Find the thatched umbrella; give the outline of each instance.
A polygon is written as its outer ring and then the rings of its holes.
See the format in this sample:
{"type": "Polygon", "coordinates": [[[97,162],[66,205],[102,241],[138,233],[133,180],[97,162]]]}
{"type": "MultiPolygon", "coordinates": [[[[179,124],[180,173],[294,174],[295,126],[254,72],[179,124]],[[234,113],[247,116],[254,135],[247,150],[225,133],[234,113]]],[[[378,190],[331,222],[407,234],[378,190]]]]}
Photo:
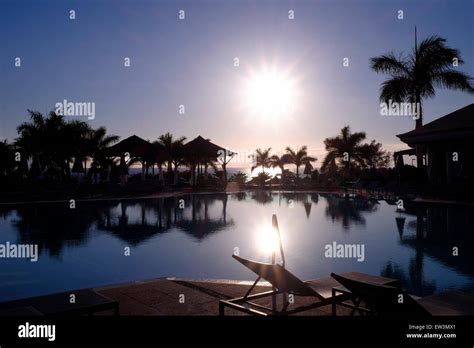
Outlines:
{"type": "Polygon", "coordinates": [[[198,164],[208,160],[218,161],[222,166],[224,174],[224,183],[227,183],[227,175],[226,166],[236,153],[230,151],[207,140],[200,136],[199,136],[183,145],[181,149],[182,155],[187,159],[191,166],[193,184],[195,184],[195,169],[198,164]]]}
{"type": "Polygon", "coordinates": [[[125,139],[112,146],[105,149],[105,155],[112,157],[121,157],[128,153],[132,157],[143,157],[147,155],[153,149],[153,145],[149,142],[135,135],[133,135],[125,139]]]}
{"type": "Polygon", "coordinates": [[[142,165],[142,180],[144,179],[145,169],[145,163],[151,159],[149,158],[153,158],[158,149],[158,147],[143,139],[135,135],[129,137],[112,146],[105,149],[105,155],[108,157],[119,157],[122,159],[124,159],[127,153],[130,158],[138,158],[142,165]]]}

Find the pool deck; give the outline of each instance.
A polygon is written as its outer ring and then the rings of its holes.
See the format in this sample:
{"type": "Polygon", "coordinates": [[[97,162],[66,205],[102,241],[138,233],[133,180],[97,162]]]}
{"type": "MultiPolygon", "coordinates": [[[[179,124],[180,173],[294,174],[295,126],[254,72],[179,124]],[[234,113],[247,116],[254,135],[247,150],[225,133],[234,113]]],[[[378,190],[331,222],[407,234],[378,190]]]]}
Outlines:
{"type": "MultiPolygon", "coordinates": [[[[95,312],[100,315],[143,316],[219,316],[219,300],[240,297],[246,293],[253,283],[252,281],[241,281],[235,280],[160,278],[150,280],[86,289],[74,290],[66,292],[10,301],[0,303],[0,316],[23,316],[75,314],[91,314],[95,312]],[[74,305],[69,304],[71,293],[78,297],[74,305]]],[[[474,293],[469,293],[457,290],[449,290],[444,292],[417,299],[433,315],[443,315],[454,316],[465,315],[474,316],[474,293]]],[[[339,283],[329,276],[307,282],[325,298],[331,297],[331,291],[333,287],[338,287],[339,283]]],[[[329,304],[294,314],[305,316],[332,316],[332,305],[329,304]]],[[[293,303],[288,306],[288,310],[307,305],[314,304],[315,297],[308,297],[296,296],[293,303]]],[[[381,277],[376,277],[362,273],[352,272],[356,276],[366,281],[375,279],[380,283],[397,280],[381,277]]],[[[336,305],[336,316],[346,316],[351,314],[351,309],[340,305],[336,305]]],[[[271,286],[265,282],[261,282],[254,289],[252,293],[257,293],[270,290],[271,286]]],[[[271,307],[271,296],[253,300],[256,304],[271,307]]],[[[225,315],[237,316],[248,315],[230,308],[225,308],[225,315]]],[[[283,299],[280,294],[277,298],[277,311],[281,308],[283,299]]]]}
{"type": "MultiPolygon", "coordinates": [[[[168,278],[119,285],[95,288],[96,292],[120,303],[120,315],[175,315],[214,316],[218,315],[219,300],[243,296],[252,285],[253,281],[219,280],[200,280],[168,278]]],[[[299,315],[331,316],[331,304],[299,313],[299,315]]],[[[324,278],[315,281],[327,291],[331,291],[332,286],[336,286],[337,282],[331,278],[324,278]]],[[[296,307],[314,302],[314,298],[295,297],[295,303],[291,305],[296,307]]],[[[271,290],[269,284],[264,282],[255,287],[252,293],[256,293],[271,290]]],[[[350,310],[341,306],[337,306],[337,315],[348,315],[350,310]]],[[[271,306],[271,296],[254,302],[267,306],[271,306]]],[[[245,315],[244,313],[226,308],[225,315],[245,315]]],[[[278,298],[280,304],[282,299],[278,298]]]]}
{"type": "MultiPolygon", "coordinates": [[[[253,281],[189,279],[169,278],[161,278],[152,280],[98,288],[93,289],[98,293],[119,302],[120,306],[119,315],[151,315],[178,316],[182,315],[205,316],[215,316],[219,314],[219,300],[239,297],[244,295],[251,286],[253,281]]],[[[451,316],[474,315],[474,293],[469,293],[457,290],[448,290],[443,292],[422,298],[416,297],[423,306],[429,310],[431,314],[437,316],[444,315],[451,316]]],[[[313,289],[325,297],[330,297],[332,288],[341,285],[330,276],[309,281],[313,289]]],[[[332,316],[332,306],[329,304],[294,314],[305,316],[332,316]]],[[[293,303],[289,305],[288,310],[301,306],[305,306],[314,303],[314,297],[306,297],[296,296],[293,303]]],[[[336,304],[336,316],[349,316],[352,309],[336,304]]],[[[256,293],[271,290],[271,286],[266,282],[260,282],[251,293],[256,293]]],[[[369,281],[376,277],[380,281],[391,281],[395,279],[358,274],[362,281],[369,281]]],[[[271,296],[255,300],[252,302],[271,308],[271,296]]],[[[248,315],[226,307],[225,315],[248,315]]],[[[277,308],[281,307],[283,298],[277,296],[277,308]]]]}

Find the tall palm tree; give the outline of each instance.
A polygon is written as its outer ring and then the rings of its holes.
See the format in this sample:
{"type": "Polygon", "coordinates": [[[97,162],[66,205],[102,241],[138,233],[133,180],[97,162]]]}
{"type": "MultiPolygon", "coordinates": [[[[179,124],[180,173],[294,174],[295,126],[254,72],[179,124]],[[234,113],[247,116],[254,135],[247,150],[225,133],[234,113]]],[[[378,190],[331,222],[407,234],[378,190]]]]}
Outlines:
{"type": "Polygon", "coordinates": [[[70,170],[69,163],[72,156],[71,149],[72,145],[69,143],[71,135],[74,131],[73,126],[68,127],[63,116],[59,115],[52,111],[45,120],[45,132],[42,139],[45,152],[49,159],[50,165],[49,169],[52,176],[58,175],[60,179],[65,180],[69,179],[70,175],[70,170]],[[57,145],[61,143],[61,147],[57,145]]]}
{"type": "Polygon", "coordinates": [[[166,160],[168,167],[168,173],[172,171],[173,166],[174,164],[174,174],[173,176],[174,180],[175,185],[178,181],[177,172],[178,166],[182,163],[182,159],[180,158],[179,149],[183,146],[185,141],[186,141],[186,137],[182,136],[183,137],[175,138],[169,131],[158,138],[158,142],[164,147],[167,154],[166,160]]]}
{"type": "Polygon", "coordinates": [[[279,156],[275,154],[270,157],[271,165],[274,168],[278,168],[281,170],[282,176],[284,172],[284,167],[285,165],[290,163],[289,155],[288,154],[284,154],[280,156],[279,156]]]}
{"type": "Polygon", "coordinates": [[[420,114],[416,121],[416,128],[420,128],[423,124],[422,119],[422,110],[421,106],[423,99],[435,96],[435,87],[441,87],[451,89],[457,89],[469,92],[474,94],[474,88],[472,84],[472,77],[455,69],[455,62],[460,65],[464,63],[458,50],[449,47],[445,45],[446,40],[438,36],[431,36],[424,40],[419,45],[415,45],[412,52],[407,57],[402,56],[396,57],[393,52],[376,57],[371,58],[371,67],[375,72],[386,73],[390,74],[390,78],[383,83],[380,92],[380,100],[387,103],[391,100],[394,102],[403,102],[418,103],[420,106],[420,114]]]}
{"type": "Polygon", "coordinates": [[[313,162],[317,160],[317,158],[315,157],[308,156],[307,151],[307,146],[303,146],[296,151],[291,148],[292,147],[287,147],[286,149],[288,157],[289,163],[294,164],[296,167],[296,178],[298,181],[299,177],[299,168],[301,165],[305,165],[307,163],[313,162]]]}
{"type": "Polygon", "coordinates": [[[352,166],[357,165],[362,167],[365,166],[364,154],[365,154],[362,142],[365,140],[366,136],[365,132],[361,132],[351,133],[349,126],[346,126],[341,129],[340,134],[335,137],[325,139],[324,142],[327,155],[323,161],[321,169],[325,171],[330,167],[331,163],[338,162],[338,164],[343,166],[346,172],[348,172],[352,166]]]}
{"type": "Polygon", "coordinates": [[[105,149],[109,147],[120,139],[120,137],[116,135],[107,135],[107,131],[105,127],[100,127],[96,129],[91,129],[89,133],[88,138],[87,154],[94,159],[91,165],[94,169],[95,173],[93,174],[98,174],[99,169],[103,171],[107,169],[109,165],[112,166],[113,160],[107,157],[105,153],[105,149]]]}
{"type": "Polygon", "coordinates": [[[109,147],[120,139],[120,137],[116,135],[107,135],[107,131],[105,127],[99,127],[99,128],[91,130],[89,137],[90,141],[90,145],[89,152],[93,157],[98,153],[109,147]]]}
{"type": "MultiPolygon", "coordinates": [[[[417,45],[416,40],[416,27],[415,29],[415,45],[411,54],[405,57],[401,56],[397,57],[393,53],[371,58],[371,68],[377,72],[390,74],[390,78],[383,83],[380,92],[380,100],[388,104],[390,100],[397,103],[402,102],[416,103],[419,109],[416,119],[415,129],[421,128],[423,124],[422,99],[435,97],[435,87],[441,87],[451,89],[457,89],[474,94],[474,88],[472,82],[472,77],[455,69],[455,64],[460,65],[464,63],[458,50],[445,45],[446,40],[438,36],[430,36],[417,45]]],[[[418,147],[416,151],[418,169],[423,167],[423,153],[418,147]]]]}
{"type": "Polygon", "coordinates": [[[20,124],[17,128],[17,132],[19,136],[15,141],[15,145],[22,150],[22,155],[26,160],[31,159],[31,166],[28,174],[31,178],[35,178],[43,172],[46,165],[42,145],[43,144],[42,139],[45,126],[45,118],[41,113],[28,110],[31,122],[25,122],[20,124]]]}
{"type": "Polygon", "coordinates": [[[93,131],[92,127],[88,123],[81,121],[77,120],[73,120],[65,124],[64,130],[70,140],[67,144],[63,144],[67,147],[66,152],[74,157],[73,172],[84,172],[84,176],[86,173],[87,163],[87,159],[90,154],[90,136],[93,131]]]}
{"type": "Polygon", "coordinates": [[[289,155],[288,154],[284,154],[280,156],[275,154],[270,157],[271,165],[274,168],[279,168],[281,172],[280,179],[280,185],[286,185],[287,183],[287,173],[285,173],[285,169],[284,167],[285,165],[290,163],[289,155]]]}
{"type": "Polygon", "coordinates": [[[0,141],[0,178],[7,177],[11,175],[13,171],[19,167],[17,161],[16,163],[15,158],[14,147],[8,143],[6,139],[4,141],[0,141]]]}
{"type": "Polygon", "coordinates": [[[28,110],[30,114],[31,122],[26,122],[17,127],[17,131],[20,135],[16,140],[16,144],[20,147],[26,156],[32,158],[32,168],[31,173],[33,178],[38,175],[43,174],[52,178],[64,179],[68,179],[70,175],[69,163],[73,155],[73,148],[75,144],[71,141],[71,137],[75,137],[76,125],[71,122],[66,122],[63,116],[57,114],[53,111],[49,113],[48,117],[44,117],[41,113],[28,110]]]}
{"type": "Polygon", "coordinates": [[[158,137],[158,143],[164,146],[167,156],[168,171],[171,172],[172,168],[173,162],[177,154],[177,149],[184,144],[187,138],[183,136],[176,139],[173,134],[168,132],[163,134],[158,137]]]}
{"type": "Polygon", "coordinates": [[[360,151],[365,162],[365,166],[373,169],[378,168],[385,168],[390,165],[391,157],[390,153],[382,149],[382,144],[373,140],[369,143],[363,144],[362,143],[360,151]]]}
{"type": "Polygon", "coordinates": [[[30,122],[24,122],[17,127],[18,137],[15,144],[21,151],[23,160],[31,160],[31,164],[28,175],[33,179],[40,175],[45,175],[46,177],[66,180],[70,179],[70,162],[75,161],[73,169],[81,168],[83,161],[85,172],[87,157],[93,157],[95,161],[102,161],[101,151],[119,138],[115,136],[106,136],[106,129],[101,127],[94,131],[86,122],[76,120],[66,121],[63,116],[57,114],[53,111],[46,117],[39,112],[27,110],[30,114],[30,122]]]}
{"type": "Polygon", "coordinates": [[[270,168],[272,163],[270,158],[270,154],[271,148],[263,149],[257,148],[254,155],[250,156],[251,157],[253,156],[255,163],[251,168],[251,172],[252,171],[258,167],[262,167],[262,172],[265,173],[265,168],[270,168]]]}

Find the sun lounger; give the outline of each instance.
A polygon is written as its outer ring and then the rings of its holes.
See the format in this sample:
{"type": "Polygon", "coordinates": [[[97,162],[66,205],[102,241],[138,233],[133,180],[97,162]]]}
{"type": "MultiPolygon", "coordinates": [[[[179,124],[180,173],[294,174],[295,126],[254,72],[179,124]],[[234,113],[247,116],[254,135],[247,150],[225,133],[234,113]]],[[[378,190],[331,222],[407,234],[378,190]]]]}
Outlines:
{"type": "Polygon", "coordinates": [[[368,314],[375,315],[373,314],[381,315],[401,313],[412,313],[418,315],[428,315],[429,313],[401,288],[396,286],[376,284],[371,282],[357,280],[337,274],[331,273],[331,277],[338,281],[345,289],[337,289],[343,293],[352,294],[352,299],[354,304],[351,315],[357,311],[360,315],[368,314]]]}
{"type": "Polygon", "coordinates": [[[397,316],[411,316],[452,315],[474,315],[474,295],[456,291],[453,295],[453,291],[443,293],[425,297],[421,299],[416,299],[399,286],[377,284],[372,282],[362,281],[346,276],[331,273],[331,276],[340,283],[342,287],[335,287],[336,293],[352,294],[353,306],[341,303],[340,304],[353,308],[352,314],[358,313],[362,315],[397,316]]]}
{"type": "Polygon", "coordinates": [[[329,291],[322,294],[314,289],[311,283],[305,282],[301,280],[279,264],[267,264],[249,260],[233,255],[233,258],[238,261],[258,275],[258,277],[251,287],[244,296],[235,298],[228,300],[219,300],[219,315],[223,316],[226,307],[231,308],[249,314],[262,316],[275,315],[289,315],[330,304],[333,299],[329,291]],[[281,310],[276,310],[276,308],[270,308],[250,301],[278,295],[279,294],[289,294],[295,296],[308,296],[315,298],[313,303],[288,310],[289,302],[285,295],[285,300],[281,310]],[[259,293],[251,295],[253,289],[261,279],[265,280],[273,286],[274,290],[259,293]]]}

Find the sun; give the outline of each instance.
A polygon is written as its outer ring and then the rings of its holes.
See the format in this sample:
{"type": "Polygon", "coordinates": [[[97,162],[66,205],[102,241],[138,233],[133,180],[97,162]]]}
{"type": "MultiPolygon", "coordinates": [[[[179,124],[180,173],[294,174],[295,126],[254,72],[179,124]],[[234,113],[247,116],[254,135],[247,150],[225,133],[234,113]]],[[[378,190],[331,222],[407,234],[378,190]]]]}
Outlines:
{"type": "Polygon", "coordinates": [[[268,119],[291,114],[294,107],[296,90],[295,82],[291,77],[289,73],[282,70],[279,70],[275,67],[264,67],[257,71],[253,72],[244,80],[244,103],[246,108],[254,115],[268,119]]]}

